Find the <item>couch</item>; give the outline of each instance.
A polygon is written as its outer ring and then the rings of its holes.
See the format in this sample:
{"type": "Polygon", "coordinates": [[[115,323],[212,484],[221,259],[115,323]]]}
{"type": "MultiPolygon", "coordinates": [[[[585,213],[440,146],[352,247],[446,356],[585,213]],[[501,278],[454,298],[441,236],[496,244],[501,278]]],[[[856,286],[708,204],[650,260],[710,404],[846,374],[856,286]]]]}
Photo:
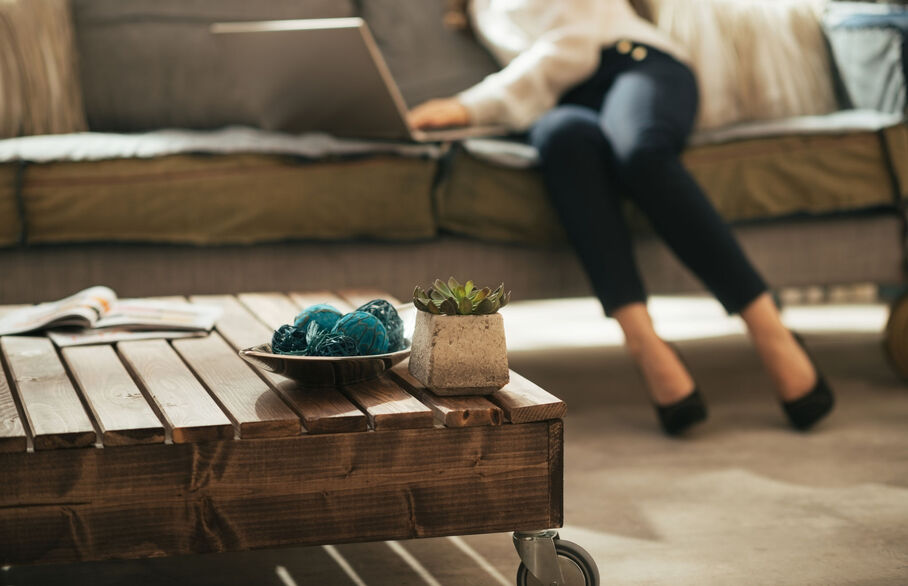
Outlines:
{"type": "MultiPolygon", "coordinates": [[[[254,128],[256,121],[231,118],[224,107],[232,88],[206,68],[217,56],[207,28],[214,21],[362,15],[371,27],[408,104],[464,89],[495,69],[493,61],[471,38],[442,28],[441,3],[391,0],[245,1],[71,0],[82,95],[90,132],[0,139],[0,303],[23,303],[59,297],[92,284],[107,284],[123,295],[163,295],[245,291],[378,287],[406,299],[415,284],[451,274],[488,283],[505,281],[516,299],[590,294],[589,286],[546,201],[531,148],[521,142],[484,139],[444,145],[378,144],[319,135],[291,136],[254,128]]],[[[825,21],[843,110],[826,116],[745,124],[696,133],[683,158],[767,278],[776,287],[866,282],[901,284],[905,265],[905,202],[908,195],[908,129],[905,125],[905,11],[841,3],[836,5],[825,21]]],[[[700,287],[630,209],[638,237],[637,254],[649,289],[656,293],[692,291],[700,287]]]]}

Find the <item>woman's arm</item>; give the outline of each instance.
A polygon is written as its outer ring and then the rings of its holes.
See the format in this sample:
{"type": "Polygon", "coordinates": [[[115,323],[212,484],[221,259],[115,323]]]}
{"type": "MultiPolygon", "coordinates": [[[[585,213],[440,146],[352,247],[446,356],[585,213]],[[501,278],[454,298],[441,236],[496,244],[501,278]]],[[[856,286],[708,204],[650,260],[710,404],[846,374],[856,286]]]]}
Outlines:
{"type": "Polygon", "coordinates": [[[563,93],[592,74],[598,64],[599,54],[596,38],[587,30],[585,24],[548,31],[500,71],[490,75],[481,82],[457,96],[469,114],[470,121],[474,124],[503,124],[514,130],[525,130],[544,113],[555,105],[563,93]]]}
{"type": "Polygon", "coordinates": [[[477,36],[507,66],[456,97],[433,100],[414,109],[410,117],[411,124],[417,127],[430,127],[470,124],[505,125],[516,130],[523,130],[555,104],[562,93],[591,74],[599,62],[598,38],[589,27],[597,21],[595,12],[598,8],[595,0],[526,0],[516,1],[474,0],[473,5],[477,36]]]}

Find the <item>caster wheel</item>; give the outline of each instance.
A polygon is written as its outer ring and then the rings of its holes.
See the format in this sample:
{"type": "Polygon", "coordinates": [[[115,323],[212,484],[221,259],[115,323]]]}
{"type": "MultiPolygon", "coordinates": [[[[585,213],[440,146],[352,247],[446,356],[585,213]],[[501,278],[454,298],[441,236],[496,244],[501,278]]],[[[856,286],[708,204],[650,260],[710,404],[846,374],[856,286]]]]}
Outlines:
{"type": "Polygon", "coordinates": [[[892,303],[890,310],[890,314],[885,331],[884,347],[890,363],[893,369],[906,380],[908,380],[908,293],[901,296],[892,303]]]}
{"type": "MultiPolygon", "coordinates": [[[[588,552],[573,542],[556,539],[554,542],[560,569],[565,580],[562,586],[598,586],[600,582],[598,568],[595,562],[588,552]]],[[[517,586],[550,586],[539,581],[528,570],[522,562],[517,570],[516,582],[517,586]]]]}

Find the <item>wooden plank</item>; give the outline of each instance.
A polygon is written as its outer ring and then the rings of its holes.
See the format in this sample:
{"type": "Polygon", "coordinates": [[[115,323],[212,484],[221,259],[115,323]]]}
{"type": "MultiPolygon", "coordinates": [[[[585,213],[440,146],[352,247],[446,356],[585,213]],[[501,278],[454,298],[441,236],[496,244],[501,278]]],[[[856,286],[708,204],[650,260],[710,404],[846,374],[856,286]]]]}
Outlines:
{"type": "Polygon", "coordinates": [[[257,317],[274,331],[284,324],[292,324],[299,311],[298,306],[286,296],[280,293],[245,293],[237,296],[241,303],[247,307],[257,317]]]}
{"type": "Polygon", "coordinates": [[[338,295],[347,301],[353,308],[358,307],[374,299],[385,299],[393,305],[397,306],[401,304],[400,300],[386,292],[376,289],[360,288],[354,289],[345,289],[338,291],[338,295]]]}
{"type": "Polygon", "coordinates": [[[448,427],[463,427],[489,425],[500,425],[502,421],[502,410],[483,397],[475,396],[448,396],[444,397],[438,396],[431,392],[418,380],[408,372],[408,359],[391,368],[390,375],[394,380],[432,410],[436,418],[448,427]]]}
{"type": "Polygon", "coordinates": [[[151,443],[163,443],[165,436],[163,425],[154,412],[118,357],[111,345],[92,345],[63,348],[61,353],[98,425],[103,446],[116,446],[151,443]]]}
{"type": "MultiPolygon", "coordinates": [[[[7,452],[26,451],[28,444],[28,437],[12,392],[9,374],[0,360],[0,452],[7,452]]],[[[0,307],[0,317],[19,309],[26,307],[28,305],[5,305],[0,307]]]]}
{"type": "Polygon", "coordinates": [[[236,353],[216,332],[204,338],[192,338],[173,340],[173,346],[209,391],[237,428],[241,438],[265,437],[296,435],[302,432],[300,420],[278,396],[236,353]]]}
{"type": "Polygon", "coordinates": [[[9,336],[0,338],[0,345],[10,372],[12,382],[18,394],[28,426],[32,431],[35,450],[74,447],[92,446],[97,440],[96,432],[50,340],[42,337],[9,336]]]}
{"type": "Polygon", "coordinates": [[[434,426],[434,416],[432,410],[413,397],[387,376],[382,376],[377,379],[342,387],[344,393],[366,413],[373,429],[395,429],[429,427],[434,426]]]}
{"type": "Polygon", "coordinates": [[[549,475],[550,512],[552,519],[552,527],[563,527],[564,506],[563,499],[564,446],[563,431],[564,425],[561,419],[547,421],[549,428],[549,475]]]}
{"type": "Polygon", "coordinates": [[[566,412],[566,405],[559,399],[532,382],[513,371],[510,371],[510,382],[504,387],[488,397],[491,401],[502,408],[506,421],[513,423],[522,423],[563,418],[566,412]]]}
{"type": "Polygon", "coordinates": [[[171,440],[175,443],[198,442],[232,438],[234,434],[234,428],[231,422],[173,349],[163,339],[142,341],[122,342],[117,345],[117,350],[125,363],[151,399],[167,427],[171,440]]]}
{"type": "Polygon", "coordinates": [[[554,438],[552,421],[516,426],[395,430],[363,434],[309,435],[244,442],[231,440],[199,444],[130,446],[111,450],[77,450],[70,459],[61,452],[0,454],[0,469],[13,471],[0,485],[0,564],[75,561],[239,550],[295,544],[335,543],[536,529],[559,526],[560,503],[553,502],[553,480],[560,480],[560,436],[554,438]]]}
{"type": "Polygon", "coordinates": [[[311,292],[291,292],[289,296],[299,309],[304,309],[312,305],[326,303],[331,305],[343,313],[347,313],[353,310],[356,306],[352,305],[346,300],[332,292],[326,291],[315,291],[311,292]]]}
{"type": "MultiPolygon", "coordinates": [[[[300,416],[308,433],[331,433],[365,431],[368,427],[367,417],[341,393],[336,389],[304,389],[295,382],[274,373],[256,369],[259,374],[283,397],[300,416]]],[[[216,326],[218,330],[235,350],[249,347],[270,340],[272,331],[260,321],[232,296],[194,296],[192,300],[206,303],[217,304],[223,309],[223,314],[216,326]]]]}
{"type": "Polygon", "coordinates": [[[0,452],[26,451],[27,447],[27,436],[11,391],[7,374],[2,364],[0,364],[0,452]]]}
{"type": "Polygon", "coordinates": [[[229,295],[201,295],[191,297],[192,301],[219,306],[222,310],[222,314],[215,326],[218,332],[237,350],[247,348],[265,343],[270,343],[273,330],[258,319],[234,297],[229,295]]]}

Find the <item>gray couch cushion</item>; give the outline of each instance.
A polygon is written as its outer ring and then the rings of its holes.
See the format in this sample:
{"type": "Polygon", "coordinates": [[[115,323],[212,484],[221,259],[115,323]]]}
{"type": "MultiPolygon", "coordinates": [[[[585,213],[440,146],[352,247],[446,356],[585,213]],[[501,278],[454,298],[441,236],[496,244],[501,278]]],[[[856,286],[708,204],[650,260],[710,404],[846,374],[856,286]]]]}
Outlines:
{"type": "Polygon", "coordinates": [[[221,21],[340,17],[353,15],[354,9],[350,0],[269,0],[254,2],[237,0],[72,0],[87,120],[91,129],[97,131],[135,131],[168,127],[206,129],[232,124],[254,124],[255,120],[242,120],[240,107],[230,99],[231,92],[229,77],[217,75],[218,51],[208,30],[211,23],[221,21]]]}
{"type": "Polygon", "coordinates": [[[452,95],[471,86],[499,68],[490,55],[468,34],[446,29],[443,25],[444,2],[440,0],[357,0],[362,16],[368,23],[387,63],[407,103],[412,106],[430,98],[452,95]]]}

